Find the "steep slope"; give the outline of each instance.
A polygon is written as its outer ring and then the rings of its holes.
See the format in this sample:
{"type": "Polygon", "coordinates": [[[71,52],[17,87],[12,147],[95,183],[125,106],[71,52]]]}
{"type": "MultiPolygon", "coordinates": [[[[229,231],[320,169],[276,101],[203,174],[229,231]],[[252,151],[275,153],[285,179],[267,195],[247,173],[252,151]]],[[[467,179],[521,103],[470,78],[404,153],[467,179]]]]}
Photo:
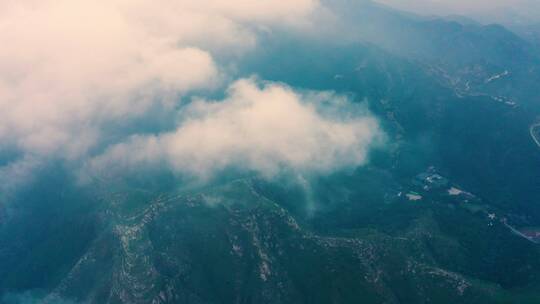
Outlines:
{"type": "MultiPolygon", "coordinates": [[[[428,302],[447,303],[457,302],[464,303],[503,302],[511,294],[500,286],[523,286],[519,281],[504,281],[504,277],[529,275],[540,269],[538,249],[510,233],[500,225],[493,228],[482,228],[486,220],[465,211],[457,211],[436,203],[416,204],[395,199],[384,207],[389,216],[411,214],[411,219],[400,223],[401,229],[389,229],[381,218],[377,225],[363,226],[367,222],[357,219],[355,228],[342,229],[330,224],[323,234],[307,227],[325,222],[324,216],[343,219],[348,216],[326,213],[312,219],[300,218],[300,223],[281,205],[260,194],[261,189],[270,186],[255,180],[240,180],[222,186],[210,188],[197,193],[155,197],[140,207],[134,207],[132,199],[116,194],[107,202],[111,207],[104,215],[100,231],[84,253],[62,277],[56,286],[43,294],[44,303],[63,301],[99,303],[346,303],[358,302],[371,303],[424,303],[428,302]],[[488,248],[510,242],[517,251],[494,251],[488,248]],[[456,217],[468,226],[467,232],[448,225],[456,217]],[[487,264],[471,255],[469,245],[474,246],[475,254],[483,254],[493,260],[487,264]],[[516,265],[506,264],[514,258],[520,258],[521,265],[516,265]],[[503,269],[496,269],[489,269],[490,263],[503,269]],[[471,240],[471,231],[477,236],[471,240]],[[498,237],[488,241],[493,234],[498,237]]],[[[349,216],[354,217],[375,207],[356,202],[362,206],[349,216]]],[[[522,303],[536,299],[523,293],[522,303]]]]}

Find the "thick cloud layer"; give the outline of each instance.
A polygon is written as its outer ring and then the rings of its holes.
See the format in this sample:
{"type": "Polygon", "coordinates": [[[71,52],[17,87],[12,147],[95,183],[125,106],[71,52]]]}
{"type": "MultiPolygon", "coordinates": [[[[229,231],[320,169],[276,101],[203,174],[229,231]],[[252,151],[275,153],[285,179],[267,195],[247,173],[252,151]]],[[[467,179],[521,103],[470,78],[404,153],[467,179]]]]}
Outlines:
{"type": "Polygon", "coordinates": [[[212,87],[220,73],[212,57],[212,52],[243,50],[254,43],[253,29],[278,23],[283,24],[298,24],[317,4],[312,0],[272,1],[219,0],[207,1],[186,0],[172,1],[125,0],[89,1],[49,0],[42,1],[24,0],[20,1],[1,1],[0,6],[0,39],[3,43],[0,51],[0,141],[4,145],[11,144],[26,152],[41,154],[64,154],[71,157],[82,154],[99,139],[100,127],[104,122],[141,114],[154,102],[170,102],[188,90],[212,87]]]}
{"type": "Polygon", "coordinates": [[[198,101],[187,108],[187,119],[173,132],[156,136],[138,136],[125,143],[113,147],[105,154],[93,160],[90,167],[94,170],[107,170],[120,164],[124,168],[145,164],[151,167],[162,162],[182,173],[205,179],[226,168],[235,167],[257,172],[270,177],[285,167],[302,173],[319,172],[325,173],[332,170],[360,165],[365,162],[367,153],[372,143],[381,139],[376,120],[361,113],[344,99],[328,93],[302,95],[283,85],[267,83],[261,86],[252,79],[245,79],[237,82],[230,87],[228,98],[219,102],[198,101]]]}
{"type": "MultiPolygon", "coordinates": [[[[0,50],[0,182],[0,194],[16,186],[33,175],[33,170],[51,161],[67,161],[76,168],[85,163],[94,172],[105,167],[129,168],[165,163],[179,172],[203,178],[229,167],[240,167],[271,176],[284,167],[300,171],[323,172],[364,162],[369,145],[379,135],[375,120],[365,117],[345,118],[322,113],[310,104],[313,100],[282,85],[268,84],[261,88],[254,80],[242,80],[231,86],[229,97],[221,102],[197,102],[186,108],[177,106],[183,96],[202,91],[219,89],[232,81],[226,71],[256,44],[258,33],[280,28],[309,30],[312,18],[324,10],[316,0],[208,0],[116,0],[80,1],[58,0],[24,0],[20,1],[0,1],[0,41],[4,42],[0,50]],[[150,112],[156,108],[172,112],[182,108],[181,120],[168,122],[168,126],[176,124],[181,125],[176,131],[152,136],[134,135],[128,124],[135,118],[152,119],[150,112]],[[114,124],[114,140],[106,136],[114,124]],[[96,157],[97,150],[108,152],[96,157]],[[225,69],[222,59],[227,57],[225,69]]],[[[326,94],[329,99],[340,99],[326,94]]]]}
{"type": "Polygon", "coordinates": [[[204,1],[192,0],[83,0],[79,1],[61,0],[23,0],[19,1],[0,1],[0,72],[0,192],[33,174],[31,169],[52,159],[84,160],[90,149],[100,145],[107,125],[122,126],[123,121],[146,114],[148,108],[155,105],[172,108],[182,95],[194,90],[214,88],[223,78],[223,72],[214,59],[216,55],[236,56],[250,49],[256,41],[256,32],[277,26],[296,27],[305,25],[310,14],[318,5],[316,0],[275,1],[217,0],[204,1]],[[20,155],[6,164],[5,153],[13,155],[14,151],[20,155]]]}

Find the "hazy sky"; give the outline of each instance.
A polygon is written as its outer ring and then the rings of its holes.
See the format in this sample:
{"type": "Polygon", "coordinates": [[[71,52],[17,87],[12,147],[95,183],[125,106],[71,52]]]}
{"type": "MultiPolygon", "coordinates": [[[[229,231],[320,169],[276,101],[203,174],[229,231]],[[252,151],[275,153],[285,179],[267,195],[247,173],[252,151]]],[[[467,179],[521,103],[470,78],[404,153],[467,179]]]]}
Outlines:
{"type": "Polygon", "coordinates": [[[424,14],[430,14],[445,15],[456,14],[480,18],[482,21],[491,22],[501,21],[514,23],[519,22],[529,22],[540,21],[540,1],[536,0],[376,0],[379,2],[401,9],[424,14]]]}

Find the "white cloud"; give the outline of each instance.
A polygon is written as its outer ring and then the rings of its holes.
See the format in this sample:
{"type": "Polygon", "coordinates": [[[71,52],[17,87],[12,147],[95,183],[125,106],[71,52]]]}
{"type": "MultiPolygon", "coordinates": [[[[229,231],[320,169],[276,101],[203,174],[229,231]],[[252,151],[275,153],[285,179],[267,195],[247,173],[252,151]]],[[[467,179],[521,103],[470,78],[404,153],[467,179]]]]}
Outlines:
{"type": "Polygon", "coordinates": [[[248,48],[254,43],[254,28],[269,26],[275,24],[298,24],[317,4],[312,0],[277,1],[219,0],[202,1],[196,0],[84,0],[80,1],[62,0],[0,1],[0,72],[0,143],[13,146],[25,153],[71,157],[78,157],[99,140],[102,123],[140,115],[154,102],[169,102],[192,89],[211,87],[219,77],[219,68],[213,59],[212,53],[227,50],[234,52],[248,48]]]}
{"type": "Polygon", "coordinates": [[[90,171],[107,172],[115,168],[123,170],[144,165],[151,167],[163,162],[178,172],[204,179],[211,177],[215,173],[232,166],[271,176],[279,172],[284,167],[303,173],[320,172],[324,173],[345,167],[353,167],[365,163],[369,147],[382,138],[376,120],[366,114],[355,111],[353,106],[343,98],[328,93],[310,94],[300,94],[283,85],[267,83],[261,87],[254,79],[244,79],[233,84],[229,89],[227,98],[220,102],[197,101],[188,107],[185,121],[173,132],[152,136],[137,136],[124,143],[116,145],[104,154],[91,161],[89,165],[90,171]]]}
{"type": "Polygon", "coordinates": [[[5,194],[32,176],[32,172],[52,159],[63,159],[76,162],[85,160],[91,149],[104,143],[104,136],[110,123],[121,129],[124,122],[137,117],[146,117],[148,109],[156,105],[165,109],[172,108],[180,97],[193,90],[217,88],[223,79],[223,71],[215,59],[217,55],[236,58],[256,44],[256,32],[274,27],[303,27],[317,6],[317,0],[206,0],[8,0],[0,2],[0,99],[0,151],[15,151],[20,155],[11,162],[0,167],[0,192],[5,194]]]}

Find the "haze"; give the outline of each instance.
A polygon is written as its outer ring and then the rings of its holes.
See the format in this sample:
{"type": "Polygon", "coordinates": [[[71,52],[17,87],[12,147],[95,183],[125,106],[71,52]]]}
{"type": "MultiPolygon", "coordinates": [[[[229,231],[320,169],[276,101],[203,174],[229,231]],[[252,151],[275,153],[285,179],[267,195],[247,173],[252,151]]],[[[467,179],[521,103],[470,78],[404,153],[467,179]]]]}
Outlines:
{"type": "Polygon", "coordinates": [[[378,0],[378,2],[397,8],[421,14],[438,15],[461,15],[474,18],[478,21],[488,23],[494,22],[511,24],[522,23],[536,23],[540,21],[540,2],[533,0],[477,0],[473,1],[463,0],[378,0]]]}

